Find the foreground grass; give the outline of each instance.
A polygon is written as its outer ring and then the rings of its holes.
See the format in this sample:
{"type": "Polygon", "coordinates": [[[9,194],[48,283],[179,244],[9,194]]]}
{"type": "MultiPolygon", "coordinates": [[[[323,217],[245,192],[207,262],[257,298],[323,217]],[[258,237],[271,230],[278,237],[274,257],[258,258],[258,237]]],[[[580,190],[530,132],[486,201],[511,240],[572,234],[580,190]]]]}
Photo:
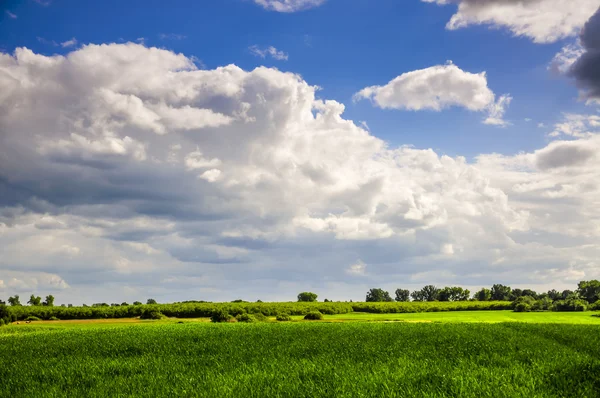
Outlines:
{"type": "Polygon", "coordinates": [[[146,327],[102,326],[79,328],[9,327],[0,329],[0,396],[106,396],[299,397],[370,397],[374,396],[401,397],[595,397],[600,395],[600,327],[592,325],[577,325],[502,323],[498,324],[426,323],[367,323],[205,324],[189,322],[184,324],[162,323],[141,323],[146,327]]]}

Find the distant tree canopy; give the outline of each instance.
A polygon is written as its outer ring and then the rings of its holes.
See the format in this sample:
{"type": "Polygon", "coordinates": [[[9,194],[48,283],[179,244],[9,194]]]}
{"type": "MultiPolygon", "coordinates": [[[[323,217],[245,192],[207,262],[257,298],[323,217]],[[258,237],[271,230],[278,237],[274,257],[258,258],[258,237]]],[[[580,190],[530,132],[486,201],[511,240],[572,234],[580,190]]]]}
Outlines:
{"type": "Polygon", "coordinates": [[[154,299],[151,298],[147,300],[147,304],[157,304],[157,301],[154,299]]]}
{"type": "Polygon", "coordinates": [[[53,295],[47,295],[45,299],[43,303],[41,303],[45,306],[49,306],[50,307],[54,306],[54,303],[55,299],[53,295]]]}
{"type": "Polygon", "coordinates": [[[28,304],[32,306],[37,306],[41,305],[41,297],[37,296],[36,296],[33,294],[32,294],[29,299],[28,304]]]}
{"type": "Polygon", "coordinates": [[[577,292],[581,298],[585,300],[589,303],[594,303],[600,299],[600,281],[596,280],[592,280],[590,281],[583,281],[579,282],[577,292]]]}
{"type": "Polygon", "coordinates": [[[395,294],[395,301],[400,302],[408,302],[410,299],[410,294],[409,290],[405,289],[396,289],[395,294]]]}
{"type": "Polygon", "coordinates": [[[507,286],[500,284],[494,284],[491,289],[491,300],[498,301],[509,301],[512,289],[508,286],[507,286]]]}
{"type": "Polygon", "coordinates": [[[486,288],[482,288],[481,290],[476,293],[475,292],[474,298],[478,301],[490,301],[491,299],[491,290],[486,288]]]}
{"type": "Polygon", "coordinates": [[[19,306],[23,305],[21,304],[19,295],[16,295],[8,298],[8,303],[12,306],[19,306]]]}
{"type": "Polygon", "coordinates": [[[470,296],[470,291],[461,287],[446,287],[438,291],[438,297],[439,301],[465,301],[469,300],[470,296]]]}
{"type": "Polygon", "coordinates": [[[394,300],[390,296],[389,292],[382,290],[384,289],[376,288],[371,288],[368,293],[367,291],[366,300],[368,302],[390,302],[394,300]]]}
{"type": "Polygon", "coordinates": [[[439,296],[440,289],[433,285],[426,285],[420,290],[416,290],[411,293],[411,298],[415,301],[427,301],[429,302],[438,300],[439,296]]]}
{"type": "Polygon", "coordinates": [[[316,302],[317,300],[318,295],[314,293],[310,292],[301,292],[303,293],[299,293],[297,297],[298,302],[316,302]]]}

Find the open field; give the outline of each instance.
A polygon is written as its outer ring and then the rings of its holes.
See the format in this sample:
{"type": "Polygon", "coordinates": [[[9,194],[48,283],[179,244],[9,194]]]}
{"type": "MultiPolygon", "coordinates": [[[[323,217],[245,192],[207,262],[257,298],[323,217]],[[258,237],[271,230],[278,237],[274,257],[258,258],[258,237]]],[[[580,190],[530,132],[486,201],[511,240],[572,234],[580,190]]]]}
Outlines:
{"type": "Polygon", "coordinates": [[[119,320],[119,324],[89,321],[88,327],[77,327],[83,323],[66,322],[0,328],[0,357],[4,359],[0,372],[0,396],[94,396],[178,396],[225,397],[305,396],[368,397],[372,396],[401,397],[594,397],[600,395],[600,328],[595,325],[504,323],[322,322],[261,323],[255,324],[214,324],[187,320],[182,325],[172,320],[153,322],[119,320]]]}

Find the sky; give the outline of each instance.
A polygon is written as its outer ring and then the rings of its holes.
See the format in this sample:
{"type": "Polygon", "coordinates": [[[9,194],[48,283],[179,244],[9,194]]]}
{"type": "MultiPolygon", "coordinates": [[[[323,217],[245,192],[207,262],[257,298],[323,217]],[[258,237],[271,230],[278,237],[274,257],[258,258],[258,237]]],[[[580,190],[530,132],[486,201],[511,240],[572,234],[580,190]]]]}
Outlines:
{"type": "Polygon", "coordinates": [[[417,289],[426,284],[467,287],[473,291],[497,283],[538,290],[575,288],[578,281],[600,277],[600,0],[284,0],[126,1],[25,0],[0,3],[0,297],[54,294],[58,303],[129,302],[153,297],[160,302],[191,300],[224,301],[234,300],[293,301],[300,291],[314,291],[322,300],[362,300],[371,287],[417,289]]]}

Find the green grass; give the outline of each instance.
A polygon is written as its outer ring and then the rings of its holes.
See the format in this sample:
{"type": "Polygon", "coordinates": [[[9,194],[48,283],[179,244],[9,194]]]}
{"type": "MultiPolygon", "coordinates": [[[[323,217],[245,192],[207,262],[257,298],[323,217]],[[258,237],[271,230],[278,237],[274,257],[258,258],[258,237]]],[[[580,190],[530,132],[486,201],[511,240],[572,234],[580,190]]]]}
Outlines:
{"type": "Polygon", "coordinates": [[[600,318],[596,312],[524,312],[520,313],[511,311],[461,311],[457,312],[436,312],[414,313],[383,314],[363,313],[356,312],[347,314],[330,315],[325,317],[328,320],[351,321],[396,321],[419,322],[466,322],[470,323],[475,322],[491,323],[510,322],[543,323],[580,324],[600,325],[600,318]]]}
{"type": "Polygon", "coordinates": [[[12,326],[0,329],[0,397],[107,396],[300,397],[600,397],[600,327],[593,325],[506,323],[376,323],[354,322],[342,323],[308,322],[243,324],[174,323],[170,320],[116,325],[98,325],[94,327],[12,326]]]}

